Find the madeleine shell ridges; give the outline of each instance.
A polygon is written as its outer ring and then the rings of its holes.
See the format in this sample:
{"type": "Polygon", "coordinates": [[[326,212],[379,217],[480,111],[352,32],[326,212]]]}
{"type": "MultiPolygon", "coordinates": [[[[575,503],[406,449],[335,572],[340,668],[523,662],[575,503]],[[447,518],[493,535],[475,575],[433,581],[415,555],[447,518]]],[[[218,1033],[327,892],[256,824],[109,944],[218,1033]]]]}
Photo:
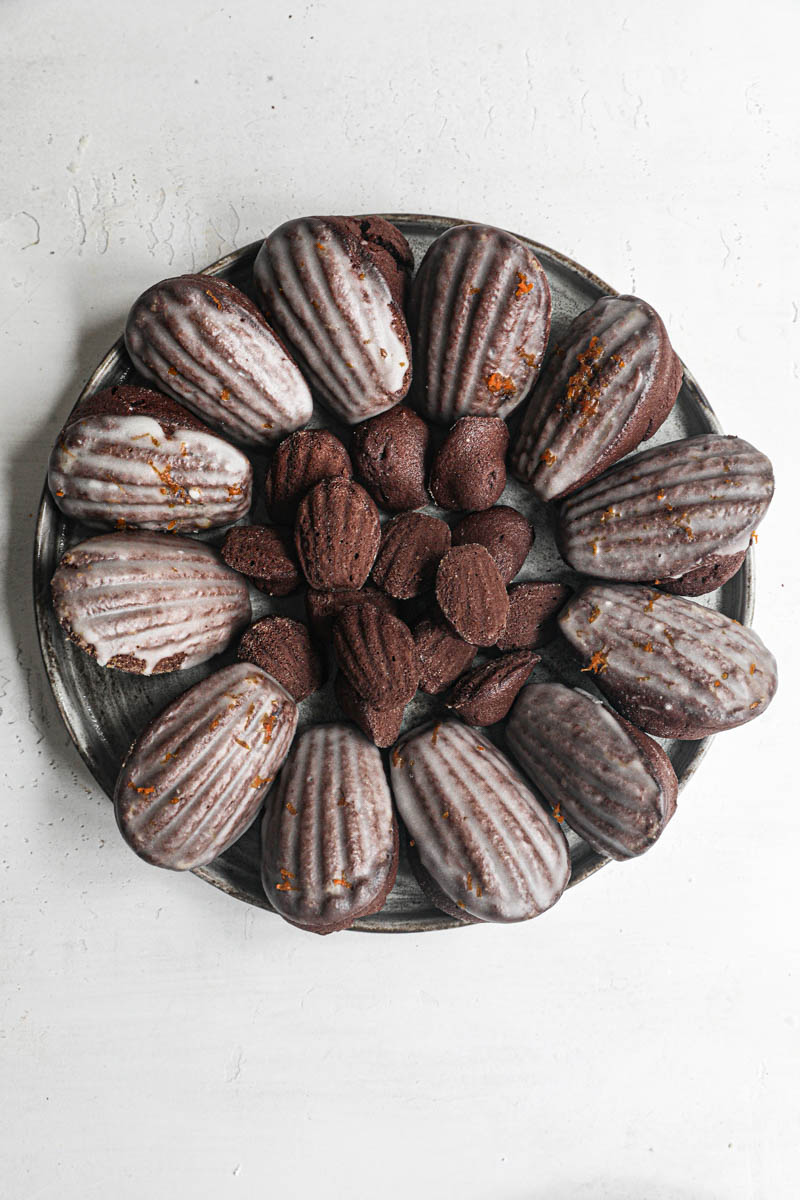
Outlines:
{"type": "Polygon", "coordinates": [[[352,425],[390,408],[404,397],[411,381],[411,346],[405,317],[362,238],[356,236],[348,219],[314,216],[287,221],[267,237],[254,263],[254,279],[262,307],[293,348],[325,405],[342,421],[352,425]]]}
{"type": "Polygon", "coordinates": [[[135,367],[144,377],[239,443],[262,448],[305,424],[310,420],[314,406],[308,386],[284,347],[248,297],[231,284],[214,277],[190,274],[161,281],[145,291],[131,307],[125,330],[125,343],[135,367]]]}
{"type": "Polygon", "coordinates": [[[465,224],[448,229],[431,245],[423,259],[413,285],[409,314],[413,342],[415,369],[411,398],[414,407],[429,419],[446,425],[465,415],[506,417],[524,400],[539,372],[550,330],[551,297],[546,275],[532,250],[504,230],[478,224],[465,224]]]}
{"type": "Polygon", "coordinates": [[[583,486],[656,432],[674,405],[682,381],[682,367],[671,346],[661,318],[649,304],[635,296],[603,296],[571,323],[561,346],[555,348],[527,406],[510,459],[512,472],[543,501],[558,499],[583,486]]]}
{"type": "Polygon", "coordinates": [[[597,851],[620,861],[641,854],[655,842],[675,811],[677,780],[667,756],[658,744],[649,739],[648,752],[604,704],[582,691],[554,683],[535,683],[523,688],[514,705],[506,730],[507,745],[527,777],[568,824],[597,851]],[[657,756],[664,786],[650,763],[657,756]]]}
{"type": "Polygon", "coordinates": [[[778,686],[775,660],[756,632],[721,613],[685,598],[634,585],[589,584],[563,608],[558,620],[561,632],[598,687],[625,718],[647,734],[695,740],[750,721],[766,709],[778,686]]]}
{"type": "Polygon", "coordinates": [[[747,549],[752,534],[767,511],[774,489],[773,471],[768,458],[739,437],[708,433],[650,448],[627,459],[564,501],[559,513],[557,541],[562,556],[577,571],[601,578],[636,581],[677,579],[714,556],[737,554],[747,549]]]}
{"type": "Polygon", "coordinates": [[[212,674],[178,697],[140,735],[120,769],[114,798],[117,821],[125,840],[137,854],[151,864],[177,870],[191,869],[210,862],[238,839],[255,819],[267,790],[289,748],[297,724],[297,708],[290,696],[276,681],[251,663],[238,663],[212,674]]]}
{"type": "Polygon", "coordinates": [[[563,833],[507,759],[484,737],[453,718],[419,727],[400,739],[391,754],[392,787],[397,807],[413,840],[423,868],[452,903],[466,914],[482,921],[512,922],[532,918],[553,905],[566,886],[570,873],[569,853],[563,833]]]}
{"type": "Polygon", "coordinates": [[[323,933],[348,927],[359,916],[378,911],[393,884],[397,865],[397,832],[389,787],[379,750],[351,725],[341,722],[311,727],[298,737],[265,812],[262,833],[262,882],[269,902],[286,919],[301,927],[323,933]]]}
{"type": "Polygon", "coordinates": [[[150,532],[123,532],[100,535],[79,543],[64,554],[50,584],[56,617],[67,635],[102,665],[147,674],[196,666],[221,651],[250,620],[250,602],[246,580],[226,566],[213,548],[192,539],[150,532]]]}

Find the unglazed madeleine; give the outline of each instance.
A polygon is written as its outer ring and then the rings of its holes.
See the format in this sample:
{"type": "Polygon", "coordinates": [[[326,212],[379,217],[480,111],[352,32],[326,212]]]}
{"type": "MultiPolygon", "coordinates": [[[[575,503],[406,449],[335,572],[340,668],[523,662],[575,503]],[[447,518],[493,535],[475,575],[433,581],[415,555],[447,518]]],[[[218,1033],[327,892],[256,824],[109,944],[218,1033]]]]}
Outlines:
{"type": "Polygon", "coordinates": [[[656,432],[674,405],[682,380],[682,367],[670,344],[663,322],[651,306],[635,296],[604,296],[572,322],[561,345],[554,350],[527,407],[511,457],[512,471],[544,501],[566,496],[594,478],[656,432]]]}
{"type": "Polygon", "coordinates": [[[435,240],[423,259],[413,285],[409,318],[416,361],[411,402],[426,418],[446,424],[466,415],[505,417],[522,402],[539,373],[549,334],[551,303],[548,281],[536,256],[521,241],[502,230],[478,224],[454,226],[435,240]]]}
{"type": "MultiPolygon", "coordinates": [[[[752,535],[768,508],[775,485],[770,460],[742,439],[712,433],[691,437],[646,450],[622,462],[564,502],[559,513],[557,538],[561,554],[576,571],[597,577],[627,581],[677,581],[689,572],[701,572],[715,560],[730,559],[730,575],[740,564],[752,535]]],[[[713,572],[702,590],[711,590],[725,580],[713,572]]]]}
{"type": "Polygon", "coordinates": [[[262,883],[268,900],[282,917],[301,928],[325,934],[349,927],[356,918],[379,911],[393,885],[398,862],[398,836],[389,788],[379,750],[349,723],[336,723],[311,727],[298,738],[265,812],[262,830],[262,883]]]}
{"type": "Polygon", "coordinates": [[[599,853],[621,860],[641,854],[655,842],[675,811],[678,783],[669,758],[660,746],[587,693],[554,683],[541,683],[525,687],[515,702],[506,730],[507,743],[518,763],[560,818],[564,820],[599,853]]]}
{"type": "Polygon", "coordinates": [[[264,797],[291,744],[297,721],[297,708],[290,696],[272,678],[251,663],[238,663],[218,671],[195,685],[173,702],[140,735],[123,764],[116,785],[114,799],[117,822],[125,840],[138,855],[154,865],[185,871],[209,862],[235,842],[256,818],[264,797]]]}
{"type": "Polygon", "coordinates": [[[148,675],[192,667],[219,653],[250,620],[250,603],[246,580],[226,566],[213,549],[197,541],[166,534],[139,532],[119,532],[94,537],[75,546],[63,556],[50,584],[55,614],[67,636],[104,666],[148,675]]]}
{"type": "Polygon", "coordinates": [[[338,477],[322,479],[303,499],[299,507],[295,523],[295,545],[299,561],[310,587],[317,590],[344,589],[359,589],[366,582],[379,548],[381,535],[380,518],[377,508],[364,489],[349,479],[338,477]]]}
{"type": "Polygon", "coordinates": [[[185,275],[157,283],[142,294],[130,310],[125,329],[126,346],[137,371],[198,414],[203,420],[244,445],[264,447],[309,422],[314,402],[298,368],[249,298],[234,286],[216,278],[200,275],[185,275]]]}
{"type": "Polygon", "coordinates": [[[231,524],[249,512],[252,493],[252,468],[246,455],[215,434],[172,399],[146,389],[121,385],[106,389],[84,401],[69,418],[51,454],[47,481],[57,505],[66,515],[87,523],[179,532],[190,532],[231,524]]]}
{"type": "Polygon", "coordinates": [[[355,691],[377,709],[394,709],[409,702],[415,694],[420,676],[419,657],[412,634],[403,621],[371,604],[354,604],[344,608],[334,621],[332,642],[337,662],[355,691]]]}
{"type": "Polygon", "coordinates": [[[405,396],[411,380],[411,344],[401,304],[372,253],[357,221],[352,218],[314,216],[287,221],[267,237],[254,263],[254,277],[260,303],[282,335],[290,343],[310,380],[329,409],[341,420],[352,425],[390,408],[405,396]]]}
{"type": "Polygon", "coordinates": [[[293,524],[300,501],[320,480],[337,476],[351,478],[352,468],[348,452],[338,438],[327,429],[299,430],[282,441],[273,454],[265,482],[265,497],[268,511],[274,521],[293,524]]]}
{"type": "Polygon", "coordinates": [[[559,616],[560,630],[600,689],[627,719],[647,734],[694,740],[744,723],[763,713],[777,690],[776,661],[755,632],[723,614],[686,599],[642,586],[588,585],[572,599],[559,616]]]}
{"type": "Polygon", "coordinates": [[[397,807],[410,834],[423,872],[421,882],[431,880],[438,904],[455,915],[483,921],[510,922],[532,918],[553,905],[566,886],[570,873],[569,853],[563,833],[505,757],[490,742],[455,719],[420,727],[401,738],[391,754],[392,787],[397,807]]]}

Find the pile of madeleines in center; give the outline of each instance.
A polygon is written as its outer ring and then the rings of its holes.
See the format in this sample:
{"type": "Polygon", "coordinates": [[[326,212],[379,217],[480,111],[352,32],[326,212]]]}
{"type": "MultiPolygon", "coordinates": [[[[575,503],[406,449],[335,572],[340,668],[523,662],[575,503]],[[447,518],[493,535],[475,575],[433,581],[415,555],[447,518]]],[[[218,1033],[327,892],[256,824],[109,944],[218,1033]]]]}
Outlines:
{"type": "Polygon", "coordinates": [[[150,674],[187,669],[238,642],[237,660],[187,690],[143,730],[122,765],[114,797],[118,824],[129,845],[150,863],[178,870],[207,864],[240,837],[262,810],[262,881],[271,906],[291,923],[323,934],[381,909],[397,875],[402,820],[411,867],[432,904],[462,922],[521,921],[551,908],[569,882],[570,864],[564,822],[603,856],[624,860],[651,847],[675,811],[678,780],[657,737],[696,739],[740,724],[764,712],[778,686],[774,659],[755,632],[690,598],[716,589],[737,571],[773,493],[769,459],[740,438],[704,433],[624,457],[657,431],[676,401],[683,373],[658,313],[635,296],[604,296],[574,319],[559,345],[549,345],[551,299],[546,275],[530,248],[505,231],[482,225],[453,225],[429,247],[414,278],[412,252],[399,230],[381,218],[312,217],[289,221],[267,237],[254,263],[253,300],[214,276],[187,275],[154,284],[133,305],[124,334],[135,377],[84,399],[71,414],[51,454],[48,479],[53,500],[74,523],[108,530],[80,541],[63,556],[50,584],[55,613],[66,635],[103,668],[150,674]],[[577,592],[558,582],[515,582],[535,535],[524,515],[501,503],[508,465],[514,476],[551,507],[559,552],[587,580],[577,592]],[[561,635],[603,697],[557,683],[527,683],[544,642],[561,635]],[[297,731],[298,704],[324,684],[328,646],[337,665],[334,689],[343,719],[297,731]],[[249,583],[272,597],[305,588],[307,623],[273,614],[252,624],[249,583]],[[442,700],[438,718],[402,734],[404,710],[419,689],[442,700]],[[244,524],[253,503],[253,455],[266,454],[266,525],[244,524]],[[328,429],[310,429],[313,395],[342,425],[354,427],[348,447],[328,429]],[[184,535],[229,527],[220,550],[184,535]],[[484,730],[501,721],[512,762],[484,730]],[[506,418],[525,403],[511,444],[506,418]],[[420,512],[432,502],[450,518],[420,512]]]}

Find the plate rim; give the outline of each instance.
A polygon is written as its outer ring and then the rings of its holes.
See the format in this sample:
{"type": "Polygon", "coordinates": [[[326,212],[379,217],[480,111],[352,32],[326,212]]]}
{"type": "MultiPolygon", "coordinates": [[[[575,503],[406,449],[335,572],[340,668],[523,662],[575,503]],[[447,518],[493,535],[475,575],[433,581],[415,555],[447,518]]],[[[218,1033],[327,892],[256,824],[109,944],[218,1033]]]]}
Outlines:
{"type": "MultiPolygon", "coordinates": [[[[48,522],[57,517],[57,508],[50,494],[45,476],[37,513],[33,549],[33,599],[38,642],[44,668],[55,703],[75,749],[103,793],[107,795],[94,759],[73,725],[53,646],[47,617],[49,580],[39,579],[48,522]]],[[[350,929],[354,932],[381,933],[421,933],[469,927],[444,913],[439,916],[382,920],[379,913],[358,919],[350,929]]],[[[612,285],[566,254],[525,235],[511,234],[536,253],[544,253],[610,296],[621,294],[612,285]]],[[[125,350],[124,337],[122,333],[112,344],[86,380],[70,412],[74,410],[86,396],[94,393],[125,350]]],[[[401,227],[417,224],[433,225],[443,231],[456,225],[486,223],[432,214],[372,213],[355,216],[378,216],[401,227]]],[[[226,254],[193,273],[217,277],[256,256],[264,240],[260,238],[226,254]]],[[[227,895],[251,906],[275,913],[265,896],[262,904],[230,882],[214,874],[209,865],[192,869],[192,874],[227,895]]],[[[751,625],[755,606],[755,578],[754,557],[751,546],[747,552],[742,568],[742,624],[751,625]]],[[[713,431],[723,433],[720,421],[691,370],[680,360],[685,380],[690,384],[713,431]]],[[[594,851],[570,877],[568,889],[584,881],[612,861],[594,851]]],[[[714,739],[712,735],[697,741],[694,754],[678,783],[681,791],[695,773],[714,739]]]]}

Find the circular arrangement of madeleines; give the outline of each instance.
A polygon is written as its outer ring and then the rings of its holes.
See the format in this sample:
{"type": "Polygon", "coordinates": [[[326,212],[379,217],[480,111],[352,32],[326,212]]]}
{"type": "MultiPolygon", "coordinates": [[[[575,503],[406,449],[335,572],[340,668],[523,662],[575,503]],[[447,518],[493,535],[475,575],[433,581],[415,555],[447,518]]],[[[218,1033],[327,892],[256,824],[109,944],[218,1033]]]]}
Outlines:
{"type": "Polygon", "coordinates": [[[742,429],[727,437],[647,299],[619,294],[579,265],[531,239],[480,224],[440,217],[371,216],[300,217],[201,272],[156,282],[133,301],[123,335],[98,366],[53,446],[38,521],[34,566],[35,604],[44,661],[59,708],[76,747],[113,803],[120,832],[137,855],[156,866],[192,871],[236,898],[270,909],[304,931],[413,931],[532,919],[606,862],[647,852],[677,814],[680,789],[696,768],[711,736],[761,716],[778,687],[775,660],[750,624],[753,608],[752,546],[775,486],[770,463],[742,429]]]}

